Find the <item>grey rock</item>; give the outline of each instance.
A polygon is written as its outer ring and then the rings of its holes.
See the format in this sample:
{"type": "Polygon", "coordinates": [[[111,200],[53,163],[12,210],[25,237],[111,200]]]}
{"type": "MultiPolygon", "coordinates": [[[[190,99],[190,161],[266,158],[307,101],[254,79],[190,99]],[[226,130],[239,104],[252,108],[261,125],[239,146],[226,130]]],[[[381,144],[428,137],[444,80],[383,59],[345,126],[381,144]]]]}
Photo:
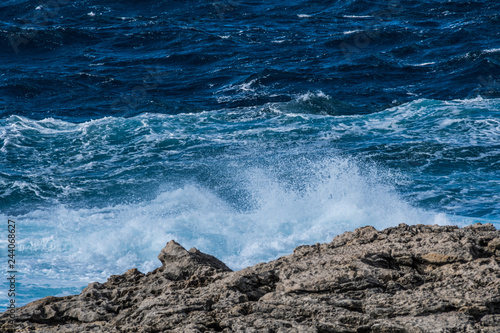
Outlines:
{"type": "MultiPolygon", "coordinates": [[[[289,332],[500,332],[500,232],[490,224],[477,224],[463,228],[453,226],[401,225],[378,232],[372,227],[365,227],[335,237],[331,243],[297,247],[292,254],[273,261],[233,272],[221,261],[194,248],[188,251],[174,241],[169,242],[158,256],[163,265],[146,275],[133,268],[121,275],[111,276],[106,283],[90,283],[79,295],[63,297],[47,297],[17,309],[16,330],[22,332],[289,332]]],[[[0,314],[0,331],[8,331],[8,314],[0,314]]]]}

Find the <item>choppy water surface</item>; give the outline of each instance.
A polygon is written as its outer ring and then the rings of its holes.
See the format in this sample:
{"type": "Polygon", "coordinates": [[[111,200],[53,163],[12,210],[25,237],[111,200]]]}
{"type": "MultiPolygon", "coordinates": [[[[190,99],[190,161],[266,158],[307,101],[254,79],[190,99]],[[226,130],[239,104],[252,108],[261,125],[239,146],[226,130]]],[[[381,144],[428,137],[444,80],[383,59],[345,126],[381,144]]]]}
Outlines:
{"type": "MultiPolygon", "coordinates": [[[[328,241],[341,232],[369,224],[379,229],[404,223],[470,224],[476,222],[500,222],[500,5],[494,1],[294,1],[285,3],[273,1],[71,1],[61,0],[42,2],[11,0],[0,5],[0,219],[6,223],[9,217],[17,222],[18,302],[23,304],[44,296],[78,293],[89,281],[100,281],[134,266],[145,272],[158,266],[157,254],[170,238],[217,256],[235,270],[289,253],[300,244],[328,241]]],[[[1,307],[6,308],[7,284],[0,292],[1,307]]],[[[0,246],[7,249],[7,229],[3,229],[0,246]]]]}

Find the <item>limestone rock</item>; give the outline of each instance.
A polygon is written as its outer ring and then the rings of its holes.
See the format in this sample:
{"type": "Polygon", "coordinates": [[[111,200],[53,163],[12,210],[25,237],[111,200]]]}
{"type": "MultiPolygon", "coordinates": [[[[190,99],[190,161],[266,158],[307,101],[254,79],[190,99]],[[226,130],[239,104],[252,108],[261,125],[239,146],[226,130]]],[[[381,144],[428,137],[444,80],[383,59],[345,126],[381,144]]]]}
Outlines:
{"type": "MultiPolygon", "coordinates": [[[[234,272],[214,257],[193,249],[188,251],[174,241],[169,242],[159,255],[162,266],[146,275],[133,268],[121,275],[111,276],[106,283],[91,283],[79,295],[63,297],[48,297],[31,303],[17,310],[17,330],[29,332],[428,332],[500,332],[500,232],[490,224],[478,224],[461,229],[455,226],[401,225],[378,232],[369,226],[335,237],[331,243],[297,247],[292,254],[273,261],[234,272]]],[[[8,327],[8,315],[0,314],[0,331],[6,331],[8,327]]]]}
{"type": "Polygon", "coordinates": [[[163,248],[157,258],[162,262],[161,272],[162,270],[164,276],[174,281],[186,279],[193,276],[202,277],[210,276],[218,272],[227,272],[232,271],[222,262],[212,256],[201,252],[195,248],[193,248],[188,251],[179,244],[172,240],[163,248]]]}

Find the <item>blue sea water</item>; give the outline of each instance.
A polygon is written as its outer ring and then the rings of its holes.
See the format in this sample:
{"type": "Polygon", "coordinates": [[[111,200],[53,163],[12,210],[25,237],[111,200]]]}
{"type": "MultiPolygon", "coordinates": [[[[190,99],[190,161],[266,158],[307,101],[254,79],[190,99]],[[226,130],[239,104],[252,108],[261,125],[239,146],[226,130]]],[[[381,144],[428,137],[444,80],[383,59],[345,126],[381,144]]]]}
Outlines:
{"type": "MultiPolygon", "coordinates": [[[[313,1],[175,0],[152,1],[56,0],[45,1],[7,0],[0,3],[0,205],[2,268],[7,273],[7,219],[16,220],[17,303],[21,305],[45,296],[76,294],[91,281],[100,281],[133,267],[148,272],[161,264],[155,257],[169,239],[217,256],[235,270],[290,253],[297,245],[330,241],[335,235],[368,224],[380,229],[403,223],[471,224],[476,222],[500,224],[500,3],[492,0],[469,1],[457,0],[382,1],[378,0],[313,1]]],[[[7,307],[7,283],[0,284],[0,309],[7,307]]]]}

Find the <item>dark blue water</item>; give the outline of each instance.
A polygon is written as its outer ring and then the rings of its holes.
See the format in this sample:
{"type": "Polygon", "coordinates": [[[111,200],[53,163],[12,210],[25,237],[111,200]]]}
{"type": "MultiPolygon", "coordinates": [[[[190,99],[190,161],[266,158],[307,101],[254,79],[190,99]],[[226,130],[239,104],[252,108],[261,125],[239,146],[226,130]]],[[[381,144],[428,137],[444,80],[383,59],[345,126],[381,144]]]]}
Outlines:
{"type": "MultiPolygon", "coordinates": [[[[18,224],[19,303],[24,303],[44,296],[76,293],[90,281],[101,280],[135,266],[145,272],[159,265],[155,256],[170,238],[218,256],[234,270],[285,254],[300,244],[328,241],[337,234],[367,224],[382,228],[402,223],[470,224],[478,221],[500,223],[500,4],[494,1],[249,1],[237,0],[215,1],[72,1],[66,0],[34,1],[10,0],[0,3],[0,220],[14,219],[18,224]]],[[[0,289],[1,307],[7,304],[6,288],[0,289]]],[[[7,249],[7,230],[3,231],[0,245],[7,249]]]]}

